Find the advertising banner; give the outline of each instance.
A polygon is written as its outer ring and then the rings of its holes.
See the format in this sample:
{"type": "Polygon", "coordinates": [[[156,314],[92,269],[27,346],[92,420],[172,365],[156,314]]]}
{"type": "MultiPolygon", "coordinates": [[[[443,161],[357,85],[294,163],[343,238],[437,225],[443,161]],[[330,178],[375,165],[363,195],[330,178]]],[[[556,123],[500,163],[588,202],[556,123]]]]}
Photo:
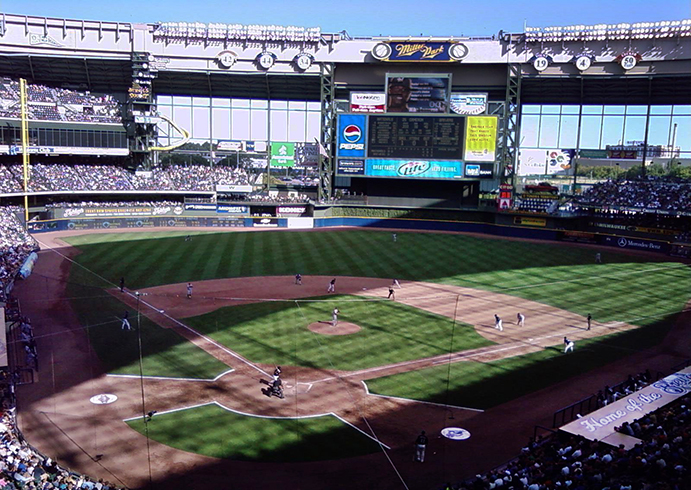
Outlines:
{"type": "Polygon", "coordinates": [[[547,151],[547,175],[572,175],[573,173],[572,163],[575,153],[575,149],[556,149],[547,151]]]}
{"type": "Polygon", "coordinates": [[[288,217],[287,220],[287,227],[293,229],[309,229],[314,228],[314,218],[308,217],[288,217]]]}
{"type": "Polygon", "coordinates": [[[450,96],[450,108],[454,113],[462,115],[473,115],[484,114],[487,112],[488,104],[488,93],[452,93],[450,96]]]}
{"type": "Polygon", "coordinates": [[[294,166],[295,160],[295,143],[282,143],[272,142],[271,145],[270,162],[270,166],[275,167],[290,167],[294,166]]]}
{"type": "Polygon", "coordinates": [[[213,203],[184,203],[184,210],[189,211],[216,211],[217,205],[213,203]]]}
{"type": "Polygon", "coordinates": [[[572,161],[576,150],[570,149],[521,149],[519,153],[519,163],[517,175],[521,176],[534,175],[573,175],[572,161]]]}
{"type": "Polygon", "coordinates": [[[340,157],[365,157],[365,144],[367,132],[367,116],[363,115],[338,114],[338,121],[337,155],[340,157]]]}
{"type": "Polygon", "coordinates": [[[420,161],[398,160],[374,159],[368,159],[366,162],[365,175],[375,177],[411,178],[432,179],[458,179],[463,177],[463,163],[460,161],[420,161]]]}
{"type": "Polygon", "coordinates": [[[278,227],[278,219],[276,218],[253,218],[252,222],[252,226],[255,227],[278,227]]]}
{"type": "Polygon", "coordinates": [[[603,239],[602,243],[606,245],[615,246],[626,249],[646,250],[649,251],[666,253],[669,248],[669,243],[663,242],[659,242],[636,238],[627,237],[605,236],[603,239]]]}
{"type": "Polygon", "coordinates": [[[236,205],[222,204],[218,204],[216,210],[217,213],[245,214],[249,214],[249,207],[247,206],[236,205]]]}
{"type": "Polygon", "coordinates": [[[278,206],[276,209],[276,215],[284,215],[299,216],[305,213],[307,209],[306,206],[278,206]]]}
{"type": "Polygon", "coordinates": [[[219,140],[217,146],[217,150],[222,151],[244,151],[244,142],[237,140],[219,140]]]}
{"type": "Polygon", "coordinates": [[[359,175],[365,176],[365,160],[345,160],[339,159],[337,163],[337,174],[346,176],[359,175]]]}
{"type": "Polygon", "coordinates": [[[350,97],[350,112],[357,113],[384,113],[386,108],[386,93],[369,93],[351,92],[350,97]]]}
{"type": "Polygon", "coordinates": [[[448,76],[435,76],[424,77],[404,75],[387,76],[387,112],[398,113],[448,113],[451,81],[448,76]]]}
{"type": "Polygon", "coordinates": [[[471,116],[467,118],[466,128],[464,160],[475,162],[494,162],[496,159],[497,122],[499,120],[494,116],[471,116]]]}
{"type": "Polygon", "coordinates": [[[494,164],[481,164],[465,164],[465,176],[468,178],[493,178],[494,164]]]}
{"type": "MultiPolygon", "coordinates": [[[[589,440],[597,440],[609,443],[608,438],[616,434],[615,427],[619,427],[625,422],[631,423],[691,392],[691,368],[687,368],[650,384],[642,389],[613,402],[562,427],[561,430],[575,435],[579,435],[589,440]]],[[[638,439],[633,439],[632,445],[641,441],[638,439]]]]}
{"type": "Polygon", "coordinates": [[[180,215],[184,212],[182,206],[133,206],[131,207],[104,207],[100,208],[86,207],[55,209],[54,213],[56,217],[73,218],[117,216],[153,216],[180,215]]]}
{"type": "Polygon", "coordinates": [[[215,186],[217,192],[235,193],[251,193],[253,189],[251,185],[225,185],[219,184],[215,186]]]}
{"type": "Polygon", "coordinates": [[[295,158],[296,164],[304,166],[314,166],[318,165],[319,159],[319,151],[317,143],[296,143],[295,148],[295,158]]]}

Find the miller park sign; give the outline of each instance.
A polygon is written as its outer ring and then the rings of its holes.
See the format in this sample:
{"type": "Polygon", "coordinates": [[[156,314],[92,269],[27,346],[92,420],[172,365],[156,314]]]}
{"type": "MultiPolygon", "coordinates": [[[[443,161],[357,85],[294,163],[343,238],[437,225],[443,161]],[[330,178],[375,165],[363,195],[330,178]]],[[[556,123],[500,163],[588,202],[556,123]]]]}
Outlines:
{"type": "Polygon", "coordinates": [[[458,42],[398,41],[376,43],[371,52],[372,56],[379,61],[392,62],[458,62],[465,58],[468,54],[468,49],[465,44],[458,42]]]}

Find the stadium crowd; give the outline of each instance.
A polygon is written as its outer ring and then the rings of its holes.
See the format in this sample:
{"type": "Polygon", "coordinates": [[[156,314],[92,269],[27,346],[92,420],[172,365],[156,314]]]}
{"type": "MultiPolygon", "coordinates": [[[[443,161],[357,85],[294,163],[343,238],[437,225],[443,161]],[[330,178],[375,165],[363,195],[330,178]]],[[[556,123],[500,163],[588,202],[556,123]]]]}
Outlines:
{"type": "MultiPolygon", "coordinates": [[[[30,83],[27,87],[28,102],[27,107],[29,119],[41,120],[101,123],[122,123],[120,112],[120,104],[115,98],[109,95],[93,95],[88,92],[79,92],[67,89],[55,88],[30,83]]],[[[19,82],[5,77],[0,84],[0,117],[15,118],[20,118],[19,82]]]]}
{"type": "Polygon", "coordinates": [[[15,214],[20,209],[15,207],[0,207],[0,301],[5,298],[7,287],[14,279],[27,258],[33,252],[38,250],[38,243],[28,233],[18,220],[15,214]]]}
{"type": "Polygon", "coordinates": [[[656,177],[650,176],[643,179],[618,181],[610,180],[596,184],[582,195],[578,200],[581,204],[593,206],[600,206],[656,210],[691,213],[691,182],[665,177],[656,177]]]}
{"type": "Polygon", "coordinates": [[[628,451],[622,446],[616,447],[561,432],[544,439],[531,440],[518,457],[503,467],[458,484],[447,484],[440,488],[446,490],[554,490],[558,489],[581,490],[687,490],[691,488],[691,396],[688,395],[645,416],[631,424],[622,424],[618,431],[638,438],[642,441],[628,451]]]}

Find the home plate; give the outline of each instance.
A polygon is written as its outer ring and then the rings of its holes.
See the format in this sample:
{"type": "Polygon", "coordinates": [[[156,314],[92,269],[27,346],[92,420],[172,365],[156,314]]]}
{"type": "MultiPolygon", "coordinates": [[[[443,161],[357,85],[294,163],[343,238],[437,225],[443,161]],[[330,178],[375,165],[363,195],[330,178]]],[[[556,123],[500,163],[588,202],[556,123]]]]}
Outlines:
{"type": "Polygon", "coordinates": [[[302,394],[308,393],[312,386],[312,383],[302,383],[298,382],[297,385],[297,390],[295,385],[287,383],[285,384],[284,393],[285,395],[289,395],[302,394]]]}

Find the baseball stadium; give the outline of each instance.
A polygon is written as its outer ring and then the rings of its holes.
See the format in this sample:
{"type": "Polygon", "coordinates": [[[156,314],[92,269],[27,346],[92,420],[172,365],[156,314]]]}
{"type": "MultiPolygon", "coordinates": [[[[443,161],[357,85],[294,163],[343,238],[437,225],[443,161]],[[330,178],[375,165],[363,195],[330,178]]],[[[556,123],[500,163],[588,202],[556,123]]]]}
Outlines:
{"type": "Polygon", "coordinates": [[[182,22],[128,23],[4,14],[0,14],[0,377],[2,397],[0,489],[257,489],[552,490],[556,488],[642,490],[691,488],[691,267],[691,20],[526,28],[481,36],[357,37],[316,27],[182,22]]]}

